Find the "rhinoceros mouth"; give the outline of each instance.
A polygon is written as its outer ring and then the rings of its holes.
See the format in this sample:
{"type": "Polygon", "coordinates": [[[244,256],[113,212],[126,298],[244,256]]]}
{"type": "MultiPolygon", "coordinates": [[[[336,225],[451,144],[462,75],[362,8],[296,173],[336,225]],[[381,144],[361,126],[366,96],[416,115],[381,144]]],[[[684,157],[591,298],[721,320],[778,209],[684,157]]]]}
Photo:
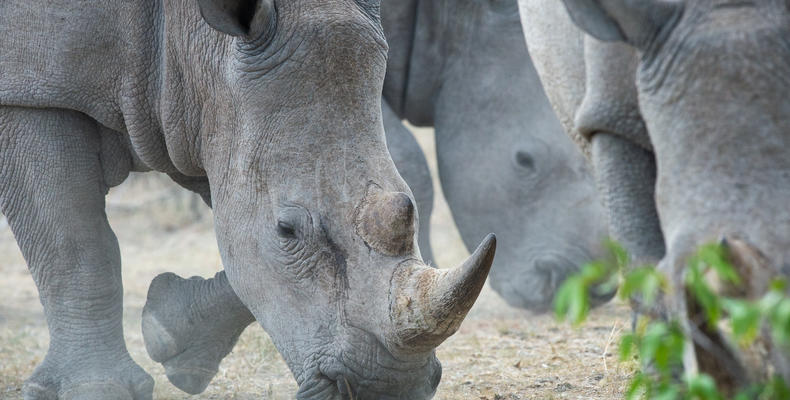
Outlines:
{"type": "Polygon", "coordinates": [[[433,351],[419,355],[411,355],[408,360],[395,358],[374,335],[360,328],[346,327],[345,339],[328,347],[328,349],[310,361],[297,380],[299,384],[297,399],[337,399],[430,399],[434,394],[441,377],[441,366],[433,351]]]}

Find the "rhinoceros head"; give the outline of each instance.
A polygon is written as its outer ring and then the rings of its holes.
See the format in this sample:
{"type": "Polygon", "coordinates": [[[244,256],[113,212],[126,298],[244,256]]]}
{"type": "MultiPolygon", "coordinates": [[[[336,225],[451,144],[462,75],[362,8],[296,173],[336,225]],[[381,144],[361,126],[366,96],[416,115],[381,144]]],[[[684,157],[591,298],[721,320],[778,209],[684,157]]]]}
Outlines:
{"type": "Polygon", "coordinates": [[[415,124],[433,125],[436,132],[437,158],[443,191],[465,244],[472,250],[484,233],[496,231],[500,246],[490,277],[491,286],[511,305],[537,311],[550,310],[556,290],[568,275],[576,272],[581,265],[601,255],[602,245],[607,233],[604,209],[596,195],[595,185],[584,157],[564,132],[548,101],[529,56],[520,24],[516,0],[474,1],[423,1],[410,5],[418,10],[414,15],[395,9],[409,2],[386,3],[383,16],[385,33],[401,41],[391,41],[394,51],[385,83],[385,94],[390,104],[402,105],[399,112],[415,124]],[[409,55],[408,68],[403,67],[397,56],[409,55]],[[414,18],[413,27],[403,21],[404,15],[414,18]],[[403,33],[403,25],[412,28],[403,33]]]}
{"type": "MultiPolygon", "coordinates": [[[[790,160],[790,3],[784,0],[705,0],[689,1],[565,0],[568,11],[579,27],[598,39],[626,42],[640,50],[640,63],[636,79],[640,108],[654,148],[657,166],[656,203],[667,246],[667,253],[660,266],[677,281],[682,277],[688,255],[700,244],[722,239],[730,245],[731,255],[745,279],[744,288],[750,288],[748,296],[760,296],[758,283],[790,271],[790,160]]],[[[735,362],[712,361],[708,357],[707,372],[740,383],[746,378],[735,362]]],[[[787,379],[790,375],[785,358],[778,371],[787,379]]],[[[673,298],[675,308],[685,308],[683,299],[673,298]]],[[[700,358],[700,367],[705,368],[706,361],[700,358]]]]}
{"type": "Polygon", "coordinates": [[[298,398],[401,398],[420,399],[432,396],[442,373],[433,349],[456,330],[482,287],[493,259],[494,239],[489,236],[469,261],[455,270],[443,271],[424,266],[415,242],[418,220],[411,192],[397,172],[385,146],[380,103],[387,49],[378,20],[378,1],[325,0],[259,1],[201,0],[202,17],[215,29],[235,37],[231,60],[217,81],[217,132],[203,148],[209,178],[218,242],[229,280],[234,290],[270,335],[299,383],[298,398]]]}

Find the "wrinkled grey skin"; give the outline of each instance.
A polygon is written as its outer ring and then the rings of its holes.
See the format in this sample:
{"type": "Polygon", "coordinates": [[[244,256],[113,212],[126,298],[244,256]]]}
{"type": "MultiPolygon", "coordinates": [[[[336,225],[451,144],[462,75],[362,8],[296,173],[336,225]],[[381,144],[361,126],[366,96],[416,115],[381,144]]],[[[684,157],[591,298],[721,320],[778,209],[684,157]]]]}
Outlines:
{"type": "MultiPolygon", "coordinates": [[[[556,289],[566,276],[578,270],[580,265],[601,255],[601,246],[607,234],[605,213],[596,195],[595,185],[584,157],[568,138],[550,106],[527,52],[519,19],[516,0],[415,1],[385,1],[382,5],[382,23],[390,48],[384,91],[385,100],[397,115],[415,125],[435,126],[438,164],[442,188],[464,242],[470,250],[487,231],[496,231],[500,246],[490,278],[491,286],[511,305],[536,311],[550,309],[556,289]]],[[[394,161],[414,192],[418,193],[413,176],[400,169],[399,157],[393,152],[394,161]]],[[[390,136],[390,127],[385,120],[385,129],[390,136]]]]}
{"type": "MultiPolygon", "coordinates": [[[[439,272],[423,264],[416,246],[417,219],[410,191],[397,172],[386,149],[380,103],[387,49],[378,19],[377,1],[321,0],[265,1],[217,0],[179,0],[90,3],[85,2],[12,0],[0,4],[0,195],[0,209],[8,219],[39,290],[50,331],[50,351],[24,386],[25,399],[151,399],[154,381],[128,356],[122,333],[122,290],[118,244],[104,214],[104,195],[133,171],[157,169],[198,193],[213,206],[217,238],[229,285],[221,281],[189,280],[180,290],[206,290],[221,298],[231,287],[237,306],[249,311],[270,335],[299,383],[299,399],[380,398],[430,398],[442,373],[433,348],[455,331],[482,287],[493,258],[495,239],[490,235],[471,258],[458,269],[439,272]]],[[[195,375],[208,372],[180,348],[178,319],[168,320],[168,312],[188,321],[194,316],[223,315],[206,302],[191,301],[174,289],[164,293],[151,290],[145,318],[147,347],[153,358],[178,358],[168,373],[185,386],[195,384],[195,375]]],[[[218,328],[219,345],[192,349],[210,355],[235,337],[218,328]]],[[[165,274],[151,284],[154,290],[180,278],[165,274]]],[[[187,331],[189,340],[198,341],[201,336],[187,331]]]]}
{"type": "MultiPolygon", "coordinates": [[[[771,278],[790,275],[790,119],[790,4],[783,0],[738,1],[722,0],[677,1],[565,0],[565,6],[552,0],[519,0],[526,38],[550,98],[564,121],[575,121],[567,127],[573,133],[590,138],[596,174],[611,213],[611,230],[639,260],[655,261],[676,287],[682,284],[687,257],[703,242],[721,241],[745,282],[736,288],[712,281],[723,294],[755,298],[764,293],[771,278]],[[575,25],[599,40],[585,37],[575,25]]],[[[683,358],[687,372],[705,371],[731,391],[761,377],[768,359],[750,367],[743,352],[725,342],[720,333],[704,327],[698,307],[688,305],[682,290],[676,290],[663,301],[669,316],[679,318],[694,341],[683,358]]],[[[779,375],[790,378],[787,353],[775,348],[766,337],[769,357],[779,375]]]]}

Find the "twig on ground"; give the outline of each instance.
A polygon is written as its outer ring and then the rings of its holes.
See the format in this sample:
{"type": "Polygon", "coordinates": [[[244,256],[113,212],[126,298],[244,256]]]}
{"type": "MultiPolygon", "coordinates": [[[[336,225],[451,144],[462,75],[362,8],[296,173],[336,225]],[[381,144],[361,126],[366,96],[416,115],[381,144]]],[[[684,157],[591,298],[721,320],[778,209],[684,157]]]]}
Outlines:
{"type": "Polygon", "coordinates": [[[603,363],[605,372],[608,373],[608,369],[606,357],[609,348],[616,334],[618,334],[623,328],[618,329],[619,324],[620,326],[620,321],[617,321],[613,326],[605,345],[602,355],[603,363]]]}

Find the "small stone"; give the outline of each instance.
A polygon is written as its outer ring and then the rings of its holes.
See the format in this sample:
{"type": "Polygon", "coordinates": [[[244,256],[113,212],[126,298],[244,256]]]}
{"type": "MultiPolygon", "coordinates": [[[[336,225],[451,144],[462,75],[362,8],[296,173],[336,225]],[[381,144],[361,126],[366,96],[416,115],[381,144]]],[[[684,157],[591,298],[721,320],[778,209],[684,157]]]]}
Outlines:
{"type": "Polygon", "coordinates": [[[555,387],[555,392],[561,393],[572,389],[574,387],[569,383],[565,382],[565,383],[558,384],[556,388],[555,387]]]}

